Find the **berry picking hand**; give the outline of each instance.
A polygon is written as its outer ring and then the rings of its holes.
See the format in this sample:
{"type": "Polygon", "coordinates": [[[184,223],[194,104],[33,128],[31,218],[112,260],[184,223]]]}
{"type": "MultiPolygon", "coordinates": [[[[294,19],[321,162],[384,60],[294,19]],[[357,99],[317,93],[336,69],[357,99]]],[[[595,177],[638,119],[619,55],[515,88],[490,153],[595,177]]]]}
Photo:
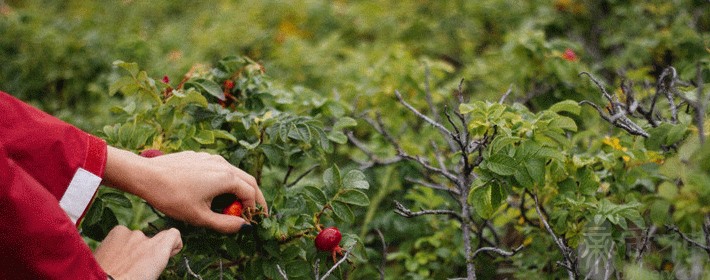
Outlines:
{"type": "Polygon", "coordinates": [[[141,231],[132,231],[123,226],[117,226],[111,230],[103,241],[95,251],[94,255],[97,261],[104,271],[115,279],[157,279],[165,268],[170,257],[178,253],[182,248],[182,243],[179,230],[171,229],[160,232],[151,238],[146,237],[141,231]]]}
{"type": "Polygon", "coordinates": [[[237,196],[245,208],[256,207],[257,202],[267,211],[267,205],[254,177],[228,163],[223,157],[206,153],[189,151],[164,155],[151,158],[144,158],[129,152],[108,146],[108,156],[104,178],[110,186],[132,193],[141,197],[157,209],[169,216],[199,226],[207,226],[224,233],[232,233],[238,231],[246,222],[243,218],[214,212],[210,208],[212,200],[220,194],[231,193],[237,196]]]}

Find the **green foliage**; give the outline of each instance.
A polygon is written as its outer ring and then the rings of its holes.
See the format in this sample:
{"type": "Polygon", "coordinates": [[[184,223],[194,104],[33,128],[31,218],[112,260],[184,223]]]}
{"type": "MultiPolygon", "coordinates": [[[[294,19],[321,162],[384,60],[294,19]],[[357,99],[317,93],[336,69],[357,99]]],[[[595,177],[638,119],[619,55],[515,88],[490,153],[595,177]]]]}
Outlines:
{"type": "MultiPolygon", "coordinates": [[[[661,75],[670,65],[677,69],[675,92],[684,94],[691,101],[699,100],[698,85],[710,96],[710,15],[706,0],[659,1],[382,1],[212,1],[196,5],[191,1],[28,1],[0,1],[0,88],[105,139],[112,145],[133,151],[154,148],[167,152],[199,150],[219,155],[258,178],[273,212],[252,229],[232,237],[178,223],[154,212],[140,198],[102,188],[82,226],[84,236],[99,241],[113,225],[120,224],[150,232],[170,226],[180,227],[185,235],[185,251],[172,260],[164,278],[188,279],[183,257],[189,259],[191,268],[206,279],[279,278],[277,263],[294,279],[312,278],[314,260],[319,259],[321,273],[333,264],[331,258],[311,246],[317,224],[336,225],[344,231],[344,248],[356,243],[349,265],[340,266],[335,278],[374,279],[383,268],[387,279],[439,279],[465,276],[466,258],[460,220],[446,216],[401,217],[393,213],[395,199],[415,210],[472,208],[471,224],[478,225],[470,239],[475,248],[490,246],[510,250],[522,244],[525,248],[511,257],[482,253],[474,259],[479,278],[565,278],[565,269],[557,263],[565,257],[540,221],[544,218],[572,250],[583,249],[589,228],[604,224],[617,246],[613,265],[624,277],[681,278],[698,259],[699,252],[664,225],[674,225],[701,241],[704,220],[710,213],[709,144],[701,142],[694,108],[676,96],[677,119],[662,94],[655,104],[657,125],[635,113],[629,116],[651,136],[631,136],[599,117],[596,111],[577,102],[585,100],[608,106],[597,87],[578,73],[593,72],[622,104],[633,96],[645,109],[664,84],[661,75]],[[428,180],[417,163],[399,160],[390,165],[372,164],[370,159],[395,159],[398,154],[388,139],[365,121],[378,119],[398,139],[401,150],[436,165],[457,165],[464,156],[451,150],[437,129],[404,110],[392,94],[396,89],[415,108],[449,127],[446,114],[457,110],[466,116],[465,127],[473,139],[490,138],[480,155],[465,202],[451,197],[445,179],[428,180]],[[653,245],[637,262],[633,243],[654,225],[657,229],[653,245]],[[539,199],[543,217],[538,215],[532,195],[539,199]],[[361,139],[365,154],[348,138],[361,139]],[[376,229],[382,232],[387,249],[385,254],[376,229]],[[564,58],[567,49],[575,53],[576,59],[564,58]],[[454,102],[461,81],[461,102],[454,102]],[[443,191],[419,183],[442,185],[443,191]],[[225,274],[218,271],[220,259],[225,266],[225,274]],[[497,102],[509,90],[505,102],[497,102]]],[[[704,257],[699,270],[710,270],[704,257]]]]}

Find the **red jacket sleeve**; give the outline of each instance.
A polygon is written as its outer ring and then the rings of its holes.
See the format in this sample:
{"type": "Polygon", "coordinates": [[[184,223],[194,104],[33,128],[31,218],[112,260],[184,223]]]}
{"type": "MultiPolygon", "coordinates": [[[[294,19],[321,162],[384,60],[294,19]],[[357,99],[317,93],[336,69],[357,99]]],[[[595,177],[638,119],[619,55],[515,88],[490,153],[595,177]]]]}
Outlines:
{"type": "Polygon", "coordinates": [[[101,181],[103,175],[106,159],[106,143],[102,140],[80,130],[20,101],[5,93],[0,92],[0,139],[6,150],[8,157],[59,201],[61,207],[76,225],[80,221],[94,196],[101,181]]]}
{"type": "Polygon", "coordinates": [[[34,108],[0,91],[0,264],[0,279],[106,279],[106,275],[93,257],[92,253],[76,229],[76,223],[80,220],[94,196],[103,175],[106,159],[106,145],[103,141],[34,108]]]}

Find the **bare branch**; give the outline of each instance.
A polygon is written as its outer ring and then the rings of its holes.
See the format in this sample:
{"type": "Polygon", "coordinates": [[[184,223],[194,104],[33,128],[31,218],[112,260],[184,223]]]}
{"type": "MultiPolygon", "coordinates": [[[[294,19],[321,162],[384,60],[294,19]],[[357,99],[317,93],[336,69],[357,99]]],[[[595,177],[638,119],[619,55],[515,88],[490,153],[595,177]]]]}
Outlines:
{"type": "Polygon", "coordinates": [[[382,260],[379,269],[380,275],[380,279],[383,280],[385,279],[385,271],[387,252],[387,245],[384,237],[382,233],[379,229],[375,229],[381,242],[382,246],[382,260]]]}
{"type": "Polygon", "coordinates": [[[281,268],[279,264],[276,265],[277,269],[277,270],[281,276],[284,280],[288,280],[288,277],[284,270],[281,268]]]}
{"type": "Polygon", "coordinates": [[[306,176],[311,172],[320,166],[319,164],[316,164],[312,166],[298,177],[292,182],[285,187],[289,188],[295,185],[306,176]]]}
{"type": "Polygon", "coordinates": [[[626,113],[634,113],[623,108],[624,104],[620,103],[616,97],[609,94],[602,84],[588,72],[580,72],[580,76],[584,75],[588,76],[593,83],[599,88],[605,98],[609,101],[609,105],[607,108],[609,115],[605,114],[599,106],[589,101],[585,100],[582,101],[578,104],[588,104],[594,107],[602,118],[619,128],[623,129],[632,134],[647,137],[651,136],[646,131],[628,118],[626,113]]]}
{"type": "Polygon", "coordinates": [[[705,245],[701,244],[698,242],[689,237],[681,231],[679,230],[677,226],[673,225],[666,225],[666,228],[671,231],[675,232],[684,240],[692,245],[702,249],[710,254],[710,246],[705,245]]]}
{"type": "Polygon", "coordinates": [[[445,136],[449,136],[449,138],[452,134],[451,131],[450,131],[440,123],[433,120],[420,112],[415,108],[404,100],[401,95],[397,90],[395,90],[395,94],[399,101],[401,103],[418,117],[423,120],[440,130],[445,136]]]}
{"type": "Polygon", "coordinates": [[[499,99],[499,104],[503,104],[507,98],[512,92],[513,83],[512,85],[511,83],[508,89],[504,95],[499,99]]]}
{"type": "Polygon", "coordinates": [[[189,274],[197,279],[202,280],[204,279],[199,275],[192,271],[191,267],[189,266],[189,262],[187,258],[188,257],[184,257],[184,262],[187,270],[189,274]]]}
{"type": "Polygon", "coordinates": [[[641,261],[642,257],[644,253],[648,248],[648,244],[649,242],[653,237],[657,229],[656,225],[652,225],[647,228],[643,238],[641,244],[637,249],[637,251],[636,262],[642,264],[641,261]]]}
{"type": "Polygon", "coordinates": [[[345,253],[342,258],[331,267],[322,277],[318,277],[316,274],[316,279],[319,280],[325,279],[340,265],[346,260],[354,245],[353,245],[345,251],[345,253]]]}
{"type": "Polygon", "coordinates": [[[575,262],[572,249],[567,246],[562,238],[558,237],[550,226],[541,209],[538,198],[536,194],[531,194],[534,200],[537,213],[539,217],[545,228],[552,237],[554,242],[555,242],[560,250],[565,261],[563,262],[558,262],[561,266],[565,267],[568,272],[569,278],[573,280],[577,278],[577,274],[575,262]]]}
{"type": "Polygon", "coordinates": [[[414,212],[407,208],[402,204],[398,201],[394,200],[396,208],[395,213],[407,218],[410,218],[418,216],[427,215],[447,215],[452,217],[460,221],[464,221],[460,214],[454,211],[450,210],[425,210],[414,212]]]}
{"type": "Polygon", "coordinates": [[[476,250],[473,254],[473,258],[475,258],[479,253],[484,252],[492,252],[498,254],[502,256],[509,257],[514,255],[518,252],[524,248],[524,245],[521,245],[511,251],[506,251],[502,249],[494,247],[483,247],[476,250]]]}
{"type": "Polygon", "coordinates": [[[429,188],[440,190],[444,190],[450,192],[451,192],[456,195],[460,195],[460,191],[454,188],[450,188],[442,185],[431,183],[424,181],[408,177],[404,179],[408,181],[410,181],[409,182],[422,185],[429,188]]]}

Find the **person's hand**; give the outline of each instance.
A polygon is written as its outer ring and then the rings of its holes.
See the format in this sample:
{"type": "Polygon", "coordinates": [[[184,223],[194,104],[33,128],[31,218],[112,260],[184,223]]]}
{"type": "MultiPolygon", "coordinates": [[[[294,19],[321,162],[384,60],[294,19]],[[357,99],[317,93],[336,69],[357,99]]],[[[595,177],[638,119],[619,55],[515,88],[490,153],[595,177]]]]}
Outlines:
{"type": "Polygon", "coordinates": [[[264,197],[253,176],[233,166],[220,156],[188,151],[149,158],[140,157],[130,152],[109,147],[105,178],[110,185],[141,197],[160,211],[171,217],[179,219],[198,226],[207,226],[224,233],[232,233],[237,231],[247,222],[242,218],[213,212],[210,208],[211,202],[216,196],[227,193],[232,193],[243,203],[244,207],[256,207],[257,203],[261,205],[268,211],[264,197]]]}
{"type": "Polygon", "coordinates": [[[182,242],[179,231],[175,228],[160,232],[151,238],[146,237],[141,231],[132,231],[124,226],[118,226],[113,228],[95,251],[93,255],[103,270],[115,279],[157,279],[165,268],[170,257],[178,253],[182,248],[182,242]]]}

